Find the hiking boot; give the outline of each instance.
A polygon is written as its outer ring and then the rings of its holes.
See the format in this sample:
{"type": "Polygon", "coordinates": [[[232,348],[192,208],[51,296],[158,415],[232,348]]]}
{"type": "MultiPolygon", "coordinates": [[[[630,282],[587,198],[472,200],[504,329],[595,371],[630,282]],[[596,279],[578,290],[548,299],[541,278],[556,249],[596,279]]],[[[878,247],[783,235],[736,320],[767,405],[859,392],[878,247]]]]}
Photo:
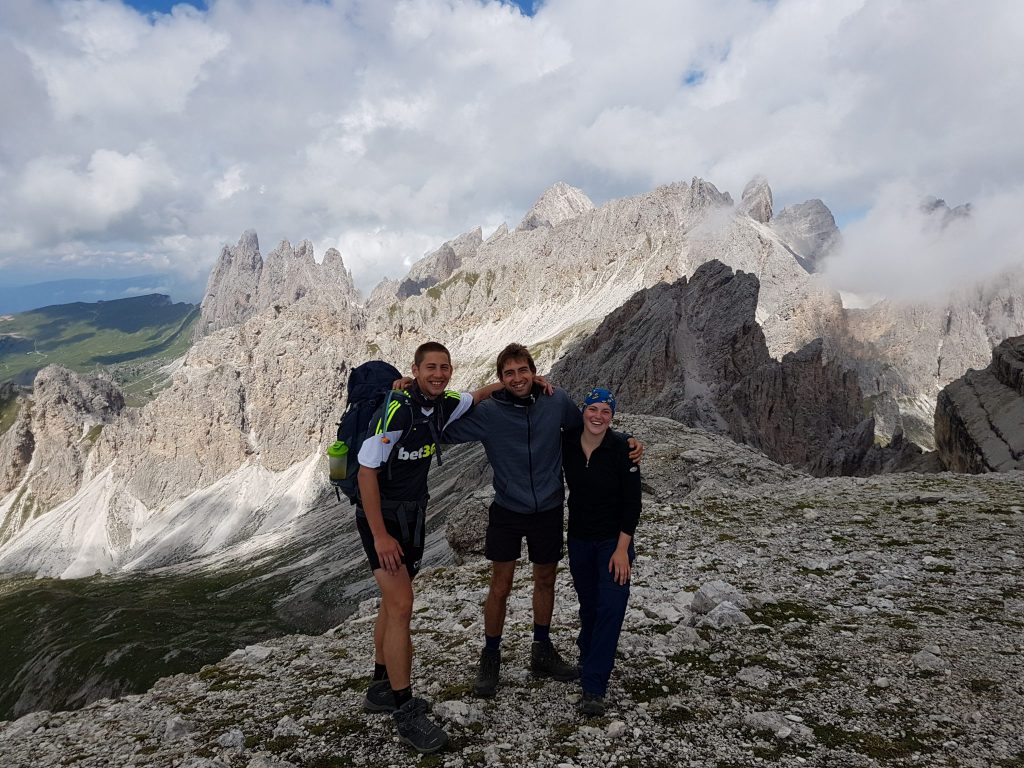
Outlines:
{"type": "Polygon", "coordinates": [[[531,670],[534,675],[550,677],[558,681],[570,681],[578,679],[579,673],[577,666],[566,663],[561,657],[550,641],[533,641],[531,649],[531,670]]]}
{"type": "Polygon", "coordinates": [[[430,720],[426,714],[428,706],[427,702],[421,698],[413,697],[401,707],[394,710],[391,715],[394,720],[400,741],[408,745],[421,754],[430,754],[441,750],[448,742],[448,736],[444,730],[430,720]]]}
{"type": "Polygon", "coordinates": [[[589,717],[602,717],[606,712],[606,705],[604,697],[584,692],[577,705],[577,709],[582,716],[589,717]]]}
{"type": "Polygon", "coordinates": [[[390,713],[395,711],[396,707],[393,692],[390,686],[390,680],[383,680],[371,682],[364,699],[363,705],[364,711],[376,713],[390,713]]]}
{"type": "Polygon", "coordinates": [[[501,655],[500,649],[489,649],[485,647],[481,653],[479,669],[473,691],[475,696],[482,698],[494,697],[499,678],[501,655]]]}

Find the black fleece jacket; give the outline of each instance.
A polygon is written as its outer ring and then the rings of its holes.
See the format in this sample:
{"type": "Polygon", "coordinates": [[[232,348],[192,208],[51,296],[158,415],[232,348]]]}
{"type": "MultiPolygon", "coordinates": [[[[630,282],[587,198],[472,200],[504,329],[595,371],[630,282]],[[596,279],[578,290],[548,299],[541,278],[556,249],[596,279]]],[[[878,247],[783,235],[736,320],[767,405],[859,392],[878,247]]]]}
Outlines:
{"type": "Polygon", "coordinates": [[[564,431],[562,453],[565,478],[569,491],[568,505],[569,513],[568,535],[575,538],[591,540],[617,539],[621,531],[634,536],[641,510],[641,479],[639,469],[628,457],[629,449],[626,436],[609,430],[601,443],[592,453],[588,463],[580,443],[582,428],[564,431]]]}

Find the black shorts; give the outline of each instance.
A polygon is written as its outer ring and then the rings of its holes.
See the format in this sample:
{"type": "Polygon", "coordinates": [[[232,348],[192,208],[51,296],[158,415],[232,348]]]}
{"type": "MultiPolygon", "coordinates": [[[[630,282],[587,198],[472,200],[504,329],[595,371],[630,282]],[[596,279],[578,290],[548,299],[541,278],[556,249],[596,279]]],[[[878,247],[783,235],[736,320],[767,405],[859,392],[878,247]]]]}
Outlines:
{"type": "MultiPolygon", "coordinates": [[[[413,541],[416,522],[415,517],[408,517],[408,537],[403,537],[400,524],[397,520],[384,519],[386,531],[399,542],[403,552],[402,561],[409,573],[410,579],[414,578],[420,569],[424,550],[424,543],[422,539],[417,546],[413,541]]],[[[356,515],[356,524],[371,570],[375,571],[382,568],[374,545],[374,538],[364,514],[359,510],[356,515]]]]}
{"type": "Polygon", "coordinates": [[[563,556],[563,511],[562,507],[536,513],[520,514],[511,511],[493,502],[489,510],[489,519],[486,534],[485,555],[487,559],[497,562],[511,562],[519,559],[521,554],[522,538],[526,536],[529,561],[536,564],[556,564],[563,556]]]}

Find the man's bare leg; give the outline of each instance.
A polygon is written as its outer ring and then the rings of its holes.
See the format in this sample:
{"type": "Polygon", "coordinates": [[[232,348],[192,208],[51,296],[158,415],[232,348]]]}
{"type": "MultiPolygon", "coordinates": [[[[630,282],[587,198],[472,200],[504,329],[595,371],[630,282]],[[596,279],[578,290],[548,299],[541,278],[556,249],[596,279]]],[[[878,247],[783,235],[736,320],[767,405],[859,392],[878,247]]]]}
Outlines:
{"type": "Polygon", "coordinates": [[[492,562],[492,572],[489,590],[485,603],[485,632],[488,636],[497,637],[502,635],[507,609],[507,601],[511,591],[516,561],[508,562],[492,562]]]}
{"type": "Polygon", "coordinates": [[[550,626],[553,614],[554,597],[557,563],[550,564],[533,564],[533,595],[532,600],[535,625],[550,626]]]}
{"type": "Polygon", "coordinates": [[[576,666],[565,662],[551,643],[548,633],[553,615],[554,591],[557,568],[557,563],[550,564],[534,564],[533,573],[533,607],[535,626],[535,639],[531,649],[531,669],[534,674],[562,681],[571,681],[578,677],[576,666]]]}
{"type": "Polygon", "coordinates": [[[395,691],[410,687],[412,651],[410,628],[413,600],[412,584],[408,572],[404,567],[393,575],[382,569],[375,570],[374,575],[382,594],[381,605],[375,629],[375,652],[377,647],[378,629],[380,640],[379,649],[388,673],[391,687],[395,691]]]}
{"type": "Polygon", "coordinates": [[[507,609],[507,601],[511,590],[516,562],[492,562],[492,569],[490,585],[484,608],[484,615],[486,645],[481,654],[480,665],[474,687],[474,694],[479,697],[487,698],[494,695],[499,681],[501,657],[500,648],[497,644],[503,632],[507,609]]]}

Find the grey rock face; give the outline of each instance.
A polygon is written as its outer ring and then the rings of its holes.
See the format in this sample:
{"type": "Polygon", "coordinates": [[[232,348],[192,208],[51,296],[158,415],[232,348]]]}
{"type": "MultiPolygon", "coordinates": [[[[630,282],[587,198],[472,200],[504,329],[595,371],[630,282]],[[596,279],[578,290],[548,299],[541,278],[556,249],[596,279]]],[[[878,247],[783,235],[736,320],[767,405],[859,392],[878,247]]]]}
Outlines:
{"type": "Polygon", "coordinates": [[[17,501],[0,522],[0,542],[10,538],[28,521],[74,495],[88,471],[88,459],[101,431],[124,410],[124,398],[117,386],[107,379],[82,376],[59,366],[48,366],[38,373],[34,382],[31,404],[24,402],[15,423],[0,439],[0,478],[9,490],[22,486],[17,501]]]}
{"type": "MultiPolygon", "coordinates": [[[[30,400],[11,384],[5,384],[0,389],[0,410],[10,418],[11,422],[7,428],[0,436],[0,494],[5,494],[17,486],[30,462],[34,448],[34,437],[31,430],[30,400]]],[[[4,535],[0,532],[0,542],[4,535]]]]}
{"type": "Polygon", "coordinates": [[[304,300],[322,307],[343,311],[359,299],[350,274],[345,267],[340,253],[335,249],[328,249],[321,264],[316,264],[311,243],[304,241],[295,249],[285,240],[263,260],[255,231],[244,232],[236,247],[225,246],[210,276],[201,307],[197,333],[197,339],[218,330],[241,324],[261,311],[271,309],[278,313],[285,307],[304,300]]]}
{"type": "Polygon", "coordinates": [[[944,465],[953,471],[968,472],[1006,471],[1024,468],[1024,335],[1005,339],[992,351],[992,363],[982,371],[970,370],[963,376],[945,387],[939,394],[935,415],[935,432],[937,451],[944,465]]]}
{"type": "Polygon", "coordinates": [[[286,469],[331,441],[344,400],[342,387],[352,359],[365,360],[369,352],[356,340],[357,310],[349,305],[337,312],[311,304],[296,304],[275,312],[262,312],[244,325],[229,327],[194,344],[170,386],[155,399],[105,431],[97,446],[96,460],[101,466],[118,459],[120,475],[130,493],[151,509],[209,485],[249,460],[276,471],[286,469]],[[191,429],[176,429],[177,424],[191,424],[191,429]]]}
{"type": "Polygon", "coordinates": [[[256,232],[250,229],[243,233],[235,247],[225,245],[208,281],[201,307],[197,335],[201,336],[242,322],[255,313],[257,292],[263,264],[256,232]]]}
{"type": "Polygon", "coordinates": [[[516,231],[524,231],[556,225],[594,209],[594,204],[584,192],[563,182],[558,182],[544,192],[527,213],[516,231]]]}
{"type": "Polygon", "coordinates": [[[404,299],[417,294],[445,280],[462,265],[464,259],[471,257],[482,243],[482,232],[479,227],[445,243],[438,249],[415,263],[411,268],[406,278],[400,282],[396,291],[396,298],[404,299]]]}
{"type": "Polygon", "coordinates": [[[728,428],[716,405],[721,391],[771,359],[760,328],[753,318],[757,304],[759,285],[755,276],[738,272],[715,260],[699,267],[690,279],[681,278],[672,284],[661,284],[639,292],[606,318],[592,335],[578,343],[552,370],[552,379],[571,391],[584,392],[599,384],[615,392],[622,408],[631,412],[665,415],[688,424],[720,432],[728,428]]]}
{"type": "Polygon", "coordinates": [[[823,358],[823,345],[819,340],[777,362],[770,357],[762,331],[754,319],[759,287],[758,279],[714,261],[701,265],[690,278],[640,292],[605,319],[592,336],[576,345],[552,370],[553,379],[573,391],[585,391],[598,383],[615,391],[621,407],[632,412],[666,415],[688,424],[723,433],[762,450],[773,460],[805,467],[820,475],[856,473],[873,440],[873,421],[863,419],[863,405],[856,375],[823,358]]]}
{"type": "Polygon", "coordinates": [[[828,256],[840,241],[840,232],[828,207],[820,199],[814,199],[801,203],[785,207],[775,218],[771,225],[782,241],[797,254],[808,271],[815,271],[821,260],[828,256]]]}
{"type": "Polygon", "coordinates": [[[773,199],[771,189],[766,179],[762,176],[756,176],[744,187],[739,208],[740,212],[745,213],[755,220],[766,225],[771,220],[773,212],[773,199]]]}

